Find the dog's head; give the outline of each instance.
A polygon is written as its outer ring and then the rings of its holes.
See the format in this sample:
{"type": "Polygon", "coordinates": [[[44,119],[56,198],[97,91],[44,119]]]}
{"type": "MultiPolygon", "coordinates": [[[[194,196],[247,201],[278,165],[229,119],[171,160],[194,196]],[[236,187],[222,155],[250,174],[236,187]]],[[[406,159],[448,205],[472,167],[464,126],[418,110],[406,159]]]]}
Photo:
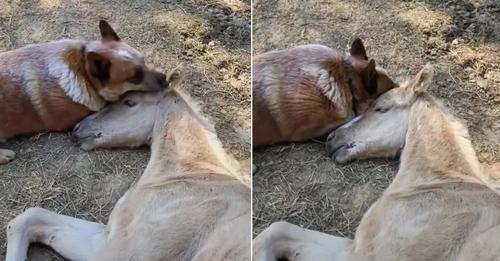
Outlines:
{"type": "Polygon", "coordinates": [[[102,19],[99,24],[101,40],[89,42],[85,47],[85,70],[88,78],[96,88],[98,93],[107,101],[116,101],[124,93],[128,91],[158,91],[167,85],[166,80],[166,75],[157,71],[151,69],[146,66],[143,55],[137,50],[122,41],[110,25],[102,19]]]}
{"type": "Polygon", "coordinates": [[[352,78],[352,84],[355,86],[354,91],[357,98],[357,102],[356,106],[360,114],[367,109],[371,102],[383,93],[398,86],[388,75],[386,71],[383,68],[377,67],[374,60],[368,58],[365,48],[361,40],[357,37],[352,43],[350,51],[350,61],[352,68],[351,76],[352,78]]]}

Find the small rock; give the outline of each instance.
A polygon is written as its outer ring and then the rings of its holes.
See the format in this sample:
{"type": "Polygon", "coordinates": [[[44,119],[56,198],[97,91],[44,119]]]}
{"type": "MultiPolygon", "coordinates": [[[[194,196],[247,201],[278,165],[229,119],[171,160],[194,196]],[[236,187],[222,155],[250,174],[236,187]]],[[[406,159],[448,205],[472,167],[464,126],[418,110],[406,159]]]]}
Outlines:
{"type": "Polygon", "coordinates": [[[480,86],[482,88],[486,88],[488,84],[488,81],[486,80],[480,80],[478,81],[477,82],[478,86],[480,86]]]}
{"type": "Polygon", "coordinates": [[[459,41],[458,39],[454,39],[452,42],[452,45],[456,45],[460,42],[459,41]]]}

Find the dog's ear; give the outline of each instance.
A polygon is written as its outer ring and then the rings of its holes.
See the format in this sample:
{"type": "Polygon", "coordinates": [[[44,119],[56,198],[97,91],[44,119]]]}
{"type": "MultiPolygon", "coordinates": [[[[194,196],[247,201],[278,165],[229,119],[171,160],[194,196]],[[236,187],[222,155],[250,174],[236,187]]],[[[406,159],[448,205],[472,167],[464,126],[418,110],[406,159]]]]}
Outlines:
{"type": "Polygon", "coordinates": [[[378,73],[377,73],[375,61],[371,59],[368,64],[368,66],[361,71],[361,76],[363,84],[365,88],[369,94],[373,94],[377,92],[377,87],[378,73]]]}
{"type": "Polygon", "coordinates": [[[99,25],[99,27],[101,35],[103,41],[120,41],[120,39],[119,37],[111,26],[104,20],[100,20],[99,25]]]}
{"type": "Polygon", "coordinates": [[[351,46],[350,52],[351,56],[355,57],[359,59],[368,60],[368,57],[367,57],[365,48],[360,38],[356,38],[353,42],[351,46]]]}
{"type": "Polygon", "coordinates": [[[105,84],[108,80],[109,82],[110,75],[110,71],[111,63],[107,58],[96,52],[90,52],[86,54],[86,66],[88,74],[92,77],[98,80],[103,84],[105,84]]]}

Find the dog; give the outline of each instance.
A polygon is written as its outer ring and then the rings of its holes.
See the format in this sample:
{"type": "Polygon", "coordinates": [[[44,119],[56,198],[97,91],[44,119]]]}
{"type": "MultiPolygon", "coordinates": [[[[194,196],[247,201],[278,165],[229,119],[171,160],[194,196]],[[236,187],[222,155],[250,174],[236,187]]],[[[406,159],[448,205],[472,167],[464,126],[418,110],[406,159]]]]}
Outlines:
{"type": "MultiPolygon", "coordinates": [[[[166,85],[166,75],[149,68],[145,65],[143,54],[122,41],[112,27],[102,19],[99,23],[101,39],[96,41],[62,40],[39,44],[34,44],[0,54],[0,141],[19,136],[48,131],[63,131],[72,127],[87,115],[103,108],[106,103],[118,100],[121,95],[129,91],[159,91],[166,85]]],[[[8,150],[0,149],[0,164],[6,163],[15,157],[15,152],[8,150]]]]}
{"type": "Polygon", "coordinates": [[[345,55],[326,46],[315,44],[304,45],[289,49],[272,51],[258,55],[253,59],[253,146],[257,147],[280,142],[295,141],[301,141],[321,136],[356,116],[366,110],[370,103],[381,94],[397,86],[384,69],[377,67],[374,60],[367,57],[365,47],[359,38],[353,41],[350,49],[350,53],[345,55]]]}

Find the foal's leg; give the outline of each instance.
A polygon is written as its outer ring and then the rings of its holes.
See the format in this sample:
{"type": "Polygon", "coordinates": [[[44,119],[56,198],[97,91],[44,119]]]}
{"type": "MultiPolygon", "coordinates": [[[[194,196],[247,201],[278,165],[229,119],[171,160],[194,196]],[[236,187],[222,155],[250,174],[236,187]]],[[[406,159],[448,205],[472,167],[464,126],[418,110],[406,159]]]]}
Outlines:
{"type": "Polygon", "coordinates": [[[351,242],[351,240],[326,234],[311,230],[301,228],[295,225],[285,222],[278,222],[273,224],[257,236],[254,241],[254,261],[275,261],[279,260],[296,261],[305,261],[309,260],[322,261],[341,261],[346,259],[347,248],[351,242]]]}
{"type": "Polygon", "coordinates": [[[15,155],[14,151],[9,150],[5,149],[0,149],[0,165],[3,164],[10,162],[11,160],[15,158],[15,155]]]}
{"type": "Polygon", "coordinates": [[[107,234],[104,225],[58,214],[41,208],[30,208],[9,222],[7,230],[7,239],[8,243],[7,250],[6,261],[25,261],[27,257],[27,251],[30,243],[41,243],[51,247],[57,252],[64,257],[71,260],[88,260],[105,241],[107,234]]]}

